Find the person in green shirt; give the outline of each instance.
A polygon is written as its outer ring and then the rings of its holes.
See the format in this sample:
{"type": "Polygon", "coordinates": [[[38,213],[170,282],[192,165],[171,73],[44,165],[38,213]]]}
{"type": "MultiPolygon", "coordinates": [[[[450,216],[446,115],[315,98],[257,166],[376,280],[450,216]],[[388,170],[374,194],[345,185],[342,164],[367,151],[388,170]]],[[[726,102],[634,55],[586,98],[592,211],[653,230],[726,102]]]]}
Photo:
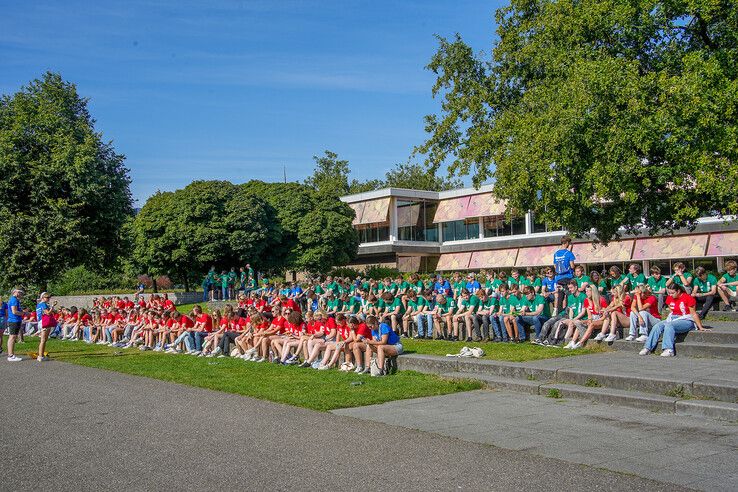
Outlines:
{"type": "Polygon", "coordinates": [[[713,305],[717,294],[717,286],[718,282],[716,278],[713,274],[707,272],[705,268],[700,266],[695,269],[693,280],[693,287],[692,296],[696,299],[698,306],[701,302],[703,306],[698,315],[702,321],[705,319],[713,305]]]}
{"type": "Polygon", "coordinates": [[[227,273],[224,269],[218,278],[220,283],[221,287],[222,300],[229,300],[229,291],[228,287],[229,283],[229,278],[227,273]]]}
{"type": "Polygon", "coordinates": [[[737,291],[738,287],[738,263],[732,259],[725,262],[724,266],[726,270],[723,274],[718,282],[718,291],[720,296],[724,303],[723,311],[736,310],[735,305],[736,301],[738,301],[738,295],[737,291]]]}
{"type": "Polygon", "coordinates": [[[527,286],[532,286],[537,294],[541,292],[542,284],[541,278],[539,278],[535,271],[531,268],[528,268],[525,273],[524,279],[523,277],[520,282],[521,289],[527,286]]]}
{"type": "Polygon", "coordinates": [[[480,333],[482,339],[482,340],[493,341],[500,341],[495,339],[495,331],[494,326],[496,323],[496,317],[495,315],[499,306],[497,298],[489,295],[485,289],[481,289],[478,294],[480,301],[480,305],[478,310],[474,319],[475,325],[475,330],[480,333]],[[479,323],[480,319],[482,324],[480,332],[479,323]]]}
{"type": "Polygon", "coordinates": [[[451,332],[453,324],[452,319],[455,310],[453,299],[443,294],[437,294],[436,299],[435,307],[432,312],[434,320],[433,335],[438,339],[451,339],[451,332]],[[442,324],[445,323],[445,330],[442,324]]]}
{"type": "MultiPolygon", "coordinates": [[[[588,326],[587,319],[587,312],[584,306],[584,302],[587,297],[585,292],[579,292],[576,281],[572,280],[567,286],[570,292],[567,298],[567,305],[570,312],[569,319],[563,323],[567,328],[565,339],[571,339],[575,329],[581,332],[585,332],[588,326]]],[[[571,341],[564,347],[570,349],[574,348],[575,342],[571,341]]]]}
{"type": "MultiPolygon", "coordinates": [[[[389,319],[392,327],[393,331],[398,332],[397,327],[401,322],[406,309],[406,300],[403,302],[402,296],[393,296],[391,292],[386,291],[382,294],[382,298],[384,306],[384,312],[383,319],[389,319]]],[[[403,335],[407,337],[407,334],[403,335]]]]}
{"type": "Polygon", "coordinates": [[[661,275],[661,269],[655,265],[650,268],[650,276],[647,280],[647,284],[650,289],[652,294],[657,298],[658,304],[658,311],[661,312],[663,311],[665,295],[666,295],[666,277],[661,275]]]}
{"type": "Polygon", "coordinates": [[[520,285],[521,277],[518,269],[515,268],[511,270],[511,276],[508,280],[508,286],[512,288],[514,284],[520,287],[520,285]]]}
{"type": "Polygon", "coordinates": [[[524,342],[526,339],[526,331],[520,332],[517,322],[517,317],[521,314],[525,312],[526,306],[526,300],[520,291],[518,283],[513,283],[510,287],[510,294],[507,299],[508,312],[504,319],[505,326],[510,340],[520,343],[524,342]]]}
{"type": "Polygon", "coordinates": [[[235,267],[231,267],[231,269],[228,275],[228,287],[229,299],[235,299],[235,285],[237,277],[236,270],[235,272],[235,267]]]}
{"type": "Polygon", "coordinates": [[[625,275],[623,275],[621,269],[616,266],[611,266],[608,271],[609,273],[609,286],[610,290],[616,286],[626,282],[627,279],[625,275]]]}
{"type": "Polygon", "coordinates": [[[343,303],[341,299],[335,295],[332,290],[326,295],[326,314],[335,316],[338,313],[342,311],[343,307],[343,303]]]}
{"type": "Polygon", "coordinates": [[[533,343],[537,344],[541,343],[540,336],[543,324],[550,318],[550,311],[549,304],[545,298],[541,295],[537,294],[533,286],[526,286],[524,289],[523,308],[522,312],[516,319],[518,330],[525,337],[526,331],[528,327],[534,327],[535,336],[533,343]]]}
{"type": "Polygon", "coordinates": [[[507,324],[505,320],[510,314],[512,307],[510,300],[509,288],[506,282],[498,287],[499,296],[498,301],[498,307],[496,319],[496,323],[492,324],[495,331],[495,339],[504,342],[510,342],[514,341],[508,336],[507,324]]]}
{"type": "Polygon", "coordinates": [[[666,285],[667,288],[673,283],[683,286],[688,294],[691,294],[693,278],[692,274],[686,271],[686,266],[681,262],[677,262],[672,265],[673,271],[672,277],[667,280],[666,285]]]}
{"type": "Polygon", "coordinates": [[[411,333],[411,322],[415,315],[418,308],[418,297],[416,292],[414,289],[410,289],[407,293],[401,296],[405,298],[406,309],[402,317],[402,321],[403,333],[407,333],[409,337],[411,333]]]}
{"type": "Polygon", "coordinates": [[[466,288],[462,292],[461,308],[462,318],[465,327],[466,335],[466,341],[469,342],[473,340],[478,342],[481,338],[479,335],[479,323],[477,319],[477,313],[481,305],[480,298],[475,294],[471,294],[466,288]]]}
{"type": "Polygon", "coordinates": [[[575,268],[575,274],[574,279],[577,283],[579,292],[585,292],[587,285],[591,285],[591,281],[590,277],[585,274],[585,268],[581,265],[577,265],[575,268]]]}
{"type": "Polygon", "coordinates": [[[646,284],[646,279],[644,274],[642,272],[642,268],[640,264],[636,263],[631,263],[629,266],[629,272],[626,276],[626,281],[628,285],[628,293],[634,293],[638,286],[646,284]]]}

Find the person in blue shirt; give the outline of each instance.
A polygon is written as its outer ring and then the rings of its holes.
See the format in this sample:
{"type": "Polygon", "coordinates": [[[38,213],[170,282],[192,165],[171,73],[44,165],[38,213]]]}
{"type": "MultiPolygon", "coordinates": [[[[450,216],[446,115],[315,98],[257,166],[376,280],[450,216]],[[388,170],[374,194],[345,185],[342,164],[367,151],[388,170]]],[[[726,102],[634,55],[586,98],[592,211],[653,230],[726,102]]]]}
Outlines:
{"type": "Polygon", "coordinates": [[[452,291],[451,286],[448,280],[444,280],[441,275],[438,275],[435,283],[433,289],[435,295],[442,294],[450,297],[452,291]]]}
{"type": "Polygon", "coordinates": [[[467,282],[465,287],[472,295],[476,293],[481,287],[481,285],[478,280],[474,277],[474,275],[470,273],[467,277],[467,282]]]}
{"type": "MultiPolygon", "coordinates": [[[[0,297],[0,333],[4,333],[6,326],[6,320],[8,308],[8,304],[0,297]]],[[[0,354],[2,351],[0,343],[0,354]]]]}
{"type": "Polygon", "coordinates": [[[52,305],[49,304],[50,298],[50,294],[46,292],[43,292],[40,297],[36,307],[37,321],[38,321],[39,345],[37,361],[42,362],[48,360],[45,354],[45,348],[47,340],[52,329],[56,327],[56,323],[48,326],[44,326],[44,315],[52,314],[53,308],[56,304],[56,302],[52,305]]]}
{"type": "MultiPolygon", "coordinates": [[[[368,316],[365,322],[372,334],[372,340],[365,340],[366,346],[365,361],[370,361],[372,353],[376,353],[377,363],[379,370],[378,376],[382,376],[388,373],[385,369],[385,359],[388,357],[393,357],[403,353],[403,347],[400,341],[400,336],[392,330],[391,326],[386,323],[379,323],[376,316],[368,316]]],[[[370,366],[363,372],[367,373],[370,372],[370,366]]]]}
{"type": "Polygon", "coordinates": [[[554,253],[553,259],[555,274],[555,281],[558,286],[555,292],[555,310],[554,315],[562,309],[563,296],[563,292],[569,280],[573,277],[575,266],[575,256],[571,250],[572,244],[572,238],[566,235],[561,238],[561,248],[554,253]]]}
{"type": "MultiPolygon", "coordinates": [[[[21,361],[22,359],[14,354],[14,348],[16,340],[21,331],[23,311],[20,302],[23,296],[23,291],[17,288],[12,291],[12,294],[8,302],[8,312],[7,316],[8,326],[7,330],[9,335],[7,348],[8,352],[8,362],[14,362],[21,361]]],[[[2,341],[0,337],[0,346],[1,348],[2,341]]]]}

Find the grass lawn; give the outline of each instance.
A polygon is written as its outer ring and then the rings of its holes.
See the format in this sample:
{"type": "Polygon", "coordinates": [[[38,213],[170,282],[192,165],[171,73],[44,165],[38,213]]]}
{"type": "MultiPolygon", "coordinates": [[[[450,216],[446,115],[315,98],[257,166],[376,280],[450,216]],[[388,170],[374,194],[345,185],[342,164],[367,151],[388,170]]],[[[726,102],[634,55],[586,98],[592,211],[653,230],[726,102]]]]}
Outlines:
{"type": "MultiPolygon", "coordinates": [[[[481,383],[469,380],[451,380],[412,371],[400,371],[396,375],[378,378],[333,370],[323,371],[264,363],[245,362],[239,359],[221,358],[205,358],[140,351],[136,349],[121,350],[99,345],[89,345],[82,342],[65,342],[50,339],[47,349],[52,359],[79,365],[103,369],[220,391],[228,392],[321,411],[376,404],[394,400],[446,394],[481,389],[481,383]],[[363,382],[359,385],[351,385],[355,382],[363,382]]],[[[32,336],[30,343],[18,344],[16,352],[24,357],[31,351],[37,350],[38,339],[32,336]]]]}
{"type": "Polygon", "coordinates": [[[606,349],[600,344],[593,344],[577,350],[565,350],[561,348],[553,348],[534,345],[528,342],[524,343],[489,343],[467,342],[463,341],[455,342],[439,340],[425,340],[403,339],[402,343],[406,353],[412,353],[443,356],[447,354],[457,354],[463,346],[480,347],[485,351],[484,359],[519,362],[604,352],[606,349]]]}

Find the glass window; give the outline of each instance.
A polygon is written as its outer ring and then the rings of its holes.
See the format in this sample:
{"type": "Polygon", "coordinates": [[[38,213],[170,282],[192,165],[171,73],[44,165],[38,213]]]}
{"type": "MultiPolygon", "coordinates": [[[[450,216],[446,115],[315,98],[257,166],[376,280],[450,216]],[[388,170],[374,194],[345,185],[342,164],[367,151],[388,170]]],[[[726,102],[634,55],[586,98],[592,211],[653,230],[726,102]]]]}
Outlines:
{"type": "Polygon", "coordinates": [[[493,216],[491,217],[485,217],[483,221],[484,237],[495,237],[515,235],[524,235],[526,231],[525,220],[525,216],[516,216],[508,220],[505,216],[493,216]]]}
{"type": "Polygon", "coordinates": [[[360,226],[357,231],[359,236],[359,240],[360,244],[387,241],[389,240],[389,225],[386,221],[385,223],[369,224],[360,226]]]}
{"type": "Polygon", "coordinates": [[[398,233],[398,240],[409,241],[438,241],[438,230],[437,225],[433,223],[433,220],[437,206],[437,202],[430,202],[423,200],[410,201],[406,200],[397,200],[397,207],[398,233]]]}

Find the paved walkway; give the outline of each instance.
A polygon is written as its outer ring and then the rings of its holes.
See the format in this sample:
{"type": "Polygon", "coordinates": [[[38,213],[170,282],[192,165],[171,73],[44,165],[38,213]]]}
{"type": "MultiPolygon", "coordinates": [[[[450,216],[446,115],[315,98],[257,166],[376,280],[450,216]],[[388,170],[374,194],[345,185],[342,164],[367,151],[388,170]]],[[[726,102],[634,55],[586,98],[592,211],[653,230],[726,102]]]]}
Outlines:
{"type": "MultiPolygon", "coordinates": [[[[56,362],[38,364],[34,362],[8,363],[0,360],[0,410],[5,420],[0,430],[0,485],[3,490],[257,490],[527,490],[596,490],[671,491],[680,489],[666,484],[553,459],[543,459],[527,452],[508,450],[399,427],[291,407],[238,396],[56,362]]],[[[476,412],[478,433],[503,427],[504,413],[492,419],[476,412]]],[[[528,418],[507,418],[506,429],[522,429],[528,418]]],[[[459,402],[487,397],[492,394],[479,392],[457,397],[459,402]]],[[[360,412],[366,417],[375,412],[388,418],[383,408],[360,412]]],[[[599,446],[609,446],[610,434],[605,432],[599,446]]],[[[597,437],[589,436],[589,446],[597,445],[597,437]]],[[[447,419],[434,416],[440,426],[447,419]]],[[[441,399],[436,408],[444,408],[441,399]]]]}
{"type": "MultiPolygon", "coordinates": [[[[334,411],[335,414],[391,424],[427,431],[476,443],[488,444],[521,452],[521,460],[529,460],[532,469],[546,465],[552,458],[624,472],[702,490],[738,490],[738,424],[660,414],[645,410],[593,404],[588,402],[559,400],[503,391],[476,391],[467,393],[393,402],[380,405],[334,411]],[[522,458],[529,453],[536,454],[537,458],[522,458]]],[[[544,365],[551,365],[551,361],[540,361],[544,365]]]]}

